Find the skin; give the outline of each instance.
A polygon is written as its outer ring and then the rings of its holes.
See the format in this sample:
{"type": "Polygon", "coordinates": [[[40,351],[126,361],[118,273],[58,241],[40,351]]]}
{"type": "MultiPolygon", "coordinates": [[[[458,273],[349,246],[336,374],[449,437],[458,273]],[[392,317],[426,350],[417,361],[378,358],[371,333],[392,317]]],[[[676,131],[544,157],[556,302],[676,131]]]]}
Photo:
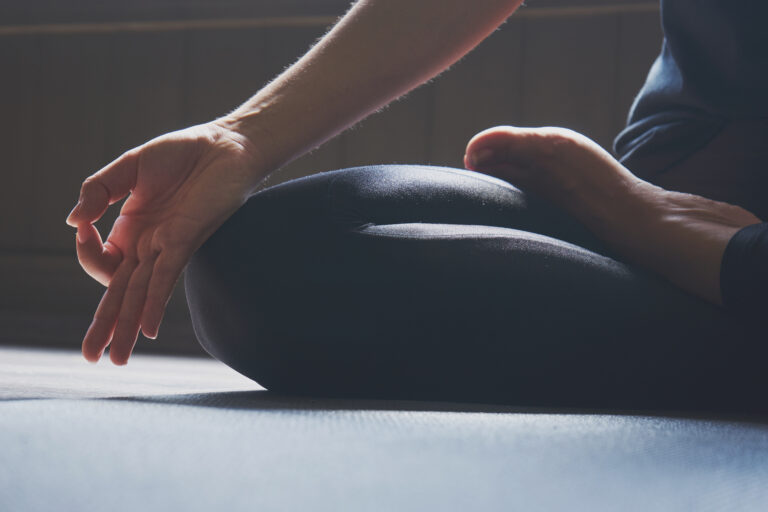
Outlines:
{"type": "Polygon", "coordinates": [[[83,354],[88,361],[96,362],[111,342],[110,358],[116,364],[126,364],[141,328],[147,337],[155,338],[170,294],[190,256],[221,224],[245,202],[248,192],[256,181],[250,169],[257,158],[251,153],[241,135],[214,125],[206,125],[164,135],[128,152],[86,180],[82,188],[79,202],[67,219],[69,224],[77,227],[76,247],[79,260],[86,272],[107,288],[83,341],[83,354]],[[106,242],[102,243],[101,236],[92,223],[103,215],[108,206],[128,195],[106,242]]]}
{"type": "Polygon", "coordinates": [[[473,137],[466,148],[465,161],[467,168],[498,177],[554,203],[578,219],[627,261],[656,271],[674,284],[715,304],[722,304],[719,276],[723,254],[731,237],[743,227],[760,222],[753,214],[739,207],[693,195],[665,190],[642,180],[634,175],[597,144],[581,134],[562,128],[520,128],[502,126],[484,130],[473,137]]]}

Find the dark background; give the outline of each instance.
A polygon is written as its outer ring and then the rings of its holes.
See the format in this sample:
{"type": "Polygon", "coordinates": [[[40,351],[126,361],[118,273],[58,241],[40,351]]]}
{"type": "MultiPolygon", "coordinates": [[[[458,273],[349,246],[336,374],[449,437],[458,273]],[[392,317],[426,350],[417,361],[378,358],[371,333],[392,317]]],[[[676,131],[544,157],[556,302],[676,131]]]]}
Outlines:
{"type": "MultiPolygon", "coordinates": [[[[151,0],[101,1],[4,1],[0,9],[0,146],[3,179],[0,192],[0,344],[78,346],[104,289],[80,270],[74,250],[74,231],[63,222],[77,198],[81,181],[122,152],[164,132],[213,119],[234,108],[303,53],[349,5],[348,0],[176,1],[151,0]]],[[[607,148],[624,123],[627,111],[661,45],[658,6],[651,0],[530,0],[509,22],[451,70],[340,137],[275,173],[268,184],[319,171],[372,163],[428,163],[460,167],[465,143],[477,131],[498,124],[566,126],[587,134],[607,148]]],[[[200,353],[188,319],[182,286],[178,286],[156,343],[140,340],[136,350],[200,353]]],[[[114,207],[98,225],[105,237],[118,210],[114,207]]]]}

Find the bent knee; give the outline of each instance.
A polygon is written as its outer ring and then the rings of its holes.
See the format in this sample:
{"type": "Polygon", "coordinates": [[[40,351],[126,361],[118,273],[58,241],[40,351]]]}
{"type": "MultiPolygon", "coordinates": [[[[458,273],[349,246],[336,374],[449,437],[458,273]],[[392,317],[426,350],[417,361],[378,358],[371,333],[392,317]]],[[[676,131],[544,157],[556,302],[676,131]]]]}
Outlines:
{"type": "Polygon", "coordinates": [[[203,245],[192,257],[185,272],[184,283],[188,306],[197,340],[207,353],[269,390],[290,391],[301,371],[291,358],[301,352],[285,327],[292,321],[296,322],[295,314],[290,307],[290,295],[280,291],[278,279],[270,278],[269,273],[275,271],[273,266],[252,258],[234,260],[232,248],[214,241],[203,245]]]}

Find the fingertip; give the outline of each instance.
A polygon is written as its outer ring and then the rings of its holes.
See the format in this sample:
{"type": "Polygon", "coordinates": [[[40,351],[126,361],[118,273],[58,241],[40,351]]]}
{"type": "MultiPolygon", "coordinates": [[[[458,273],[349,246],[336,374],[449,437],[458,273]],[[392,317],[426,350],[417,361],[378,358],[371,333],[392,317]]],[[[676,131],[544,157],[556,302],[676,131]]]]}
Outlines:
{"type": "Polygon", "coordinates": [[[142,314],[141,321],[141,332],[145,337],[153,340],[157,338],[159,328],[159,324],[154,320],[152,318],[153,315],[145,309],[142,314]]]}
{"type": "Polygon", "coordinates": [[[127,365],[130,354],[126,357],[122,357],[114,350],[110,350],[109,356],[112,363],[117,366],[123,366],[127,365]]]}
{"type": "Polygon", "coordinates": [[[117,332],[116,328],[116,333],[110,344],[109,357],[112,363],[117,366],[126,366],[130,357],[131,357],[138,333],[138,329],[134,334],[134,341],[131,343],[126,343],[126,337],[117,332]]]}
{"type": "Polygon", "coordinates": [[[90,354],[84,347],[82,351],[82,352],[84,359],[90,363],[95,364],[100,360],[101,354],[90,354]]]}
{"type": "Polygon", "coordinates": [[[78,202],[68,215],[65,222],[70,226],[73,227],[78,227],[78,223],[75,220],[76,217],[81,203],[79,202],[78,202]]]}
{"type": "Polygon", "coordinates": [[[160,318],[158,318],[158,314],[155,309],[156,307],[151,300],[148,300],[144,307],[141,317],[141,330],[144,336],[150,339],[156,339],[158,335],[159,329],[162,319],[162,311],[160,314],[160,318]]]}

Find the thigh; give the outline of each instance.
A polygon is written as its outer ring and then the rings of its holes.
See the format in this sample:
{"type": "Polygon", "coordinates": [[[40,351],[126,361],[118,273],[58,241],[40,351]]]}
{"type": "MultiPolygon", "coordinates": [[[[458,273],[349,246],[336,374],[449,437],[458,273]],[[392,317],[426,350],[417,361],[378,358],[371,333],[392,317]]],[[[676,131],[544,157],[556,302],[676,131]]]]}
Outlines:
{"type": "Polygon", "coordinates": [[[185,275],[188,299],[198,339],[213,355],[271,390],[340,396],[485,401],[525,404],[623,406],[726,402],[755,379],[755,373],[745,366],[744,338],[720,310],[606,256],[531,229],[552,233],[561,227],[539,219],[519,191],[502,182],[474,173],[427,167],[383,166],[325,173],[274,187],[257,194],[196,253],[185,275]],[[736,372],[726,363],[730,357],[743,366],[736,372]]]}
{"type": "Polygon", "coordinates": [[[271,224],[279,229],[288,224],[306,226],[307,222],[316,222],[325,230],[345,231],[369,224],[393,224],[414,222],[505,227],[542,234],[586,247],[597,252],[606,252],[601,242],[577,221],[554,206],[530,194],[525,194],[505,181],[473,171],[433,166],[411,165],[379,165],[346,169],[316,174],[266,189],[250,200],[247,209],[253,213],[241,215],[248,221],[258,215],[257,210],[263,208],[273,216],[277,213],[280,222],[271,224]]]}

